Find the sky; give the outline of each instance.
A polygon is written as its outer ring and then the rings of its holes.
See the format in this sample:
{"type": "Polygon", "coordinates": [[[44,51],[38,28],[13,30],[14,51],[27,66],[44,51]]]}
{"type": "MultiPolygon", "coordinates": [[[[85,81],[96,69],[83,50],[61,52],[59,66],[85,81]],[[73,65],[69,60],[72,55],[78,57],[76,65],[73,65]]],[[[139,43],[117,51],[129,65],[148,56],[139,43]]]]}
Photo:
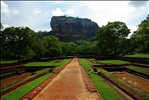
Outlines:
{"type": "Polygon", "coordinates": [[[124,22],[131,31],[130,35],[129,36],[137,29],[139,24],[145,19],[149,13],[149,1],[56,1],[28,1],[8,1],[2,0],[1,3],[1,22],[4,28],[12,26],[17,27],[29,27],[33,30],[37,32],[38,31],[51,31],[50,23],[52,16],[63,16],[61,15],[76,17],[82,18],[86,18],[90,19],[95,22],[100,26],[105,25],[109,22],[120,21],[124,22]]]}

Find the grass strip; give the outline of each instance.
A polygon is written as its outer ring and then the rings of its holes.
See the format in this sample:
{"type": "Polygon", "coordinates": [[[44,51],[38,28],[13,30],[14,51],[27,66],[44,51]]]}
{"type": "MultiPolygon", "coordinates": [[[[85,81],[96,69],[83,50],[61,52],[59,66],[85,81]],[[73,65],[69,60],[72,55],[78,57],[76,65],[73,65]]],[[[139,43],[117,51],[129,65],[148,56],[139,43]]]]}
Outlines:
{"type": "Polygon", "coordinates": [[[149,97],[143,93],[136,90],[132,87],[131,87],[128,85],[119,80],[114,76],[110,74],[105,70],[101,68],[98,68],[98,70],[102,72],[108,77],[120,84],[122,85],[131,91],[135,93],[141,97],[145,99],[143,100],[149,100],[149,97]]]}
{"type": "Polygon", "coordinates": [[[149,70],[147,68],[143,68],[134,66],[127,66],[127,68],[129,68],[133,70],[141,72],[147,74],[149,74],[149,70]]]}
{"type": "Polygon", "coordinates": [[[59,66],[58,66],[54,69],[54,73],[55,72],[65,65],[71,60],[69,59],[64,59],[63,61],[59,62],[59,66]]]}
{"type": "Polygon", "coordinates": [[[33,81],[19,89],[12,92],[6,96],[2,97],[1,100],[18,100],[24,95],[38,85],[45,80],[50,76],[53,74],[51,73],[49,73],[45,75],[40,77],[40,78],[37,79],[33,81]]]}
{"type": "Polygon", "coordinates": [[[11,63],[18,62],[18,60],[2,60],[1,59],[0,64],[7,64],[11,63]]]}
{"type": "Polygon", "coordinates": [[[48,68],[46,69],[44,69],[36,72],[36,74],[31,76],[27,78],[22,80],[22,81],[19,82],[9,86],[3,89],[1,89],[1,93],[2,92],[6,91],[20,84],[22,84],[26,81],[31,80],[29,79],[33,79],[39,75],[43,74],[49,70],[48,68]]]}
{"type": "Polygon", "coordinates": [[[97,61],[105,64],[130,64],[130,62],[119,60],[99,60],[97,61]]]}
{"type": "MultiPolygon", "coordinates": [[[[16,90],[15,90],[9,94],[1,98],[1,100],[18,100],[27,93],[31,90],[37,86],[42,82],[52,75],[54,73],[49,73],[47,74],[42,76],[37,79],[35,79],[35,80],[31,82],[16,90]]],[[[54,69],[56,70],[53,71],[57,71],[58,70],[70,61],[70,59],[65,59],[61,62],[58,63],[61,65],[54,69]]],[[[41,73],[40,71],[39,73],[41,73]]]]}
{"type": "Polygon", "coordinates": [[[32,62],[24,64],[24,66],[27,66],[25,67],[29,66],[30,68],[30,66],[34,67],[39,66],[58,66],[60,62],[61,64],[61,62],[50,61],[48,61],[50,62],[32,62]]]}
{"type": "Polygon", "coordinates": [[[129,55],[125,55],[125,57],[132,57],[145,58],[149,58],[149,53],[135,53],[137,54],[129,55]]]}
{"type": "Polygon", "coordinates": [[[80,59],[80,60],[86,71],[90,76],[95,86],[100,94],[104,100],[126,100],[125,97],[124,97],[114,88],[103,80],[103,78],[97,75],[99,74],[96,73],[91,71],[90,66],[91,65],[92,65],[94,64],[85,59],[80,59]]]}

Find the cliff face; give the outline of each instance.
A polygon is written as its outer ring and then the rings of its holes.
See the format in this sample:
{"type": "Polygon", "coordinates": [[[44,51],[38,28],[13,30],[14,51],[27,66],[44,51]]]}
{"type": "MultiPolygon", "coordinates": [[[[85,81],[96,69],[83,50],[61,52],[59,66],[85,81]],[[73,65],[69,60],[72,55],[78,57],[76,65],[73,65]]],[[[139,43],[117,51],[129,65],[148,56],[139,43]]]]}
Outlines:
{"type": "Polygon", "coordinates": [[[92,36],[96,36],[95,35],[96,30],[100,27],[97,25],[98,24],[94,22],[89,19],[84,19],[71,17],[61,16],[54,16],[53,18],[52,16],[51,22],[52,34],[60,38],[60,40],[62,40],[66,39],[67,42],[68,39],[72,39],[71,38],[76,40],[81,39],[85,39],[92,36]]]}

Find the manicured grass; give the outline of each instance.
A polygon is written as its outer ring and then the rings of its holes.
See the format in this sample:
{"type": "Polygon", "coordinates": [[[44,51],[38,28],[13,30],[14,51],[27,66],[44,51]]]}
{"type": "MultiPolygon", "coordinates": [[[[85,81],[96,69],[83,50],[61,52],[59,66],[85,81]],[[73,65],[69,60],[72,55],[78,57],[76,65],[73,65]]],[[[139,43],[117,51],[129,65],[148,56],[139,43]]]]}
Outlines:
{"type": "Polygon", "coordinates": [[[34,66],[32,67],[37,66],[58,66],[61,62],[50,61],[48,62],[32,62],[24,64],[24,66],[34,66]]]}
{"type": "Polygon", "coordinates": [[[149,100],[149,97],[147,95],[136,90],[132,87],[131,87],[117,79],[116,77],[110,74],[105,70],[101,68],[98,68],[98,70],[102,72],[107,76],[113,80],[127,88],[131,91],[135,93],[141,97],[145,99],[143,100],[149,100]]]}
{"type": "Polygon", "coordinates": [[[6,64],[11,63],[18,62],[18,60],[1,60],[0,63],[2,64],[6,64]]]}
{"type": "Polygon", "coordinates": [[[134,66],[127,66],[127,68],[129,68],[133,70],[138,71],[144,73],[149,74],[149,69],[145,68],[138,67],[134,66]]]}
{"type": "Polygon", "coordinates": [[[39,78],[33,81],[19,89],[14,91],[15,92],[12,92],[9,94],[1,98],[1,100],[18,100],[24,95],[38,85],[43,81],[47,79],[48,77],[52,75],[52,73],[48,73],[50,74],[45,74],[47,75],[42,76],[39,78]]]}
{"type": "Polygon", "coordinates": [[[149,53],[135,53],[137,54],[130,55],[126,55],[126,57],[136,57],[145,58],[149,58],[149,53]]]}
{"type": "Polygon", "coordinates": [[[50,68],[46,68],[38,71],[36,71],[36,74],[39,74],[47,72],[51,69],[50,68]]]}
{"type": "Polygon", "coordinates": [[[97,75],[97,73],[91,71],[90,66],[91,65],[92,65],[94,64],[85,59],[80,59],[80,60],[86,71],[90,76],[92,80],[98,91],[104,100],[126,100],[117,90],[105,82],[101,77],[97,75]]]}
{"type": "MultiPolygon", "coordinates": [[[[2,100],[18,100],[24,95],[37,86],[42,82],[52,75],[52,73],[47,73],[49,74],[44,75],[33,81],[18,89],[5,96],[0,99],[2,100]]],[[[58,70],[70,61],[70,59],[66,59],[62,60],[60,63],[59,61],[59,66],[53,71],[57,71],[58,70]]],[[[46,69],[42,70],[43,72],[48,70],[46,69]]],[[[40,73],[41,73],[41,71],[37,72],[40,73]]]]}
{"type": "Polygon", "coordinates": [[[55,72],[62,67],[68,63],[71,59],[65,59],[62,61],[57,63],[59,63],[59,67],[58,65],[54,70],[54,72],[55,72]]]}
{"type": "Polygon", "coordinates": [[[13,87],[19,85],[17,84],[21,84],[26,81],[30,79],[32,79],[37,76],[42,74],[48,72],[49,68],[47,68],[42,70],[36,71],[36,74],[31,76],[24,79],[21,80],[23,81],[20,81],[14,84],[7,87],[3,89],[1,89],[1,92],[5,91],[13,87]]]}
{"type": "Polygon", "coordinates": [[[130,64],[130,62],[119,60],[99,60],[97,61],[105,64],[130,64]]]}

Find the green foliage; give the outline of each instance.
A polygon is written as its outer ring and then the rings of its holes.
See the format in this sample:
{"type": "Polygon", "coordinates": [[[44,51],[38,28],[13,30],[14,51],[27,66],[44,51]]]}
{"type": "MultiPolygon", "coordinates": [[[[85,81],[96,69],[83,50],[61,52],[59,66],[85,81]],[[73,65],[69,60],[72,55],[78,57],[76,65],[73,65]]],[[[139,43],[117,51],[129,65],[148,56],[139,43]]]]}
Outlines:
{"type": "Polygon", "coordinates": [[[131,38],[135,41],[134,42],[133,45],[137,46],[135,48],[135,52],[149,53],[149,19],[145,19],[147,20],[142,21],[140,25],[139,23],[139,26],[137,30],[138,31],[135,31],[131,38]]]}
{"type": "Polygon", "coordinates": [[[2,31],[3,27],[2,23],[0,23],[0,31],[2,31]]]}
{"type": "Polygon", "coordinates": [[[106,64],[130,64],[130,62],[119,60],[99,60],[99,62],[106,64]]]}
{"type": "Polygon", "coordinates": [[[50,56],[59,56],[62,52],[62,48],[61,50],[59,43],[60,45],[58,38],[54,36],[51,35],[49,36],[44,37],[43,42],[44,40],[45,49],[46,47],[45,55],[50,56]]]}
{"type": "Polygon", "coordinates": [[[96,35],[96,39],[98,43],[98,47],[100,48],[100,52],[98,53],[106,55],[107,54],[113,54],[117,55],[117,50],[119,45],[119,41],[124,38],[128,36],[127,35],[131,32],[130,31],[125,24],[125,23],[117,21],[113,22],[109,22],[106,26],[103,26],[97,30],[96,35]]]}
{"type": "Polygon", "coordinates": [[[50,35],[50,32],[44,31],[38,31],[36,35],[37,38],[41,39],[46,36],[50,35]]]}
{"type": "Polygon", "coordinates": [[[46,49],[43,39],[40,39],[36,38],[35,42],[35,46],[34,51],[36,54],[37,59],[38,58],[42,58],[44,56],[46,49]]]}
{"type": "Polygon", "coordinates": [[[120,93],[107,83],[99,76],[98,75],[98,74],[91,71],[90,66],[92,64],[94,64],[85,59],[80,59],[80,60],[86,71],[90,76],[92,80],[98,91],[104,100],[126,100],[120,93]]]}
{"type": "Polygon", "coordinates": [[[60,42],[60,44],[62,51],[64,55],[72,55],[76,54],[76,50],[78,50],[76,48],[77,46],[75,42],[60,42]]]}
{"type": "MultiPolygon", "coordinates": [[[[91,37],[86,40],[77,40],[73,39],[75,38],[70,36],[69,39],[70,41],[65,42],[59,41],[58,37],[52,36],[52,32],[43,31],[39,31],[35,33],[34,31],[27,27],[10,27],[3,29],[2,23],[0,23],[1,33],[0,32],[0,37],[1,43],[0,41],[1,55],[1,59],[26,59],[34,57],[40,58],[43,57],[51,57],[63,55],[77,55],[75,54],[84,55],[123,55],[137,53],[149,53],[149,27],[149,19],[145,19],[145,20],[141,22],[138,26],[138,28],[131,37],[130,39],[126,38],[130,32],[125,23],[119,21],[111,22],[110,22],[106,25],[101,27],[96,31],[96,35],[95,37],[91,37]],[[74,42],[70,40],[74,40],[76,41],[74,42]]],[[[67,37],[62,37],[64,38],[63,40],[67,37]]]]}
{"type": "Polygon", "coordinates": [[[141,58],[139,57],[144,58],[149,58],[149,53],[136,53],[132,55],[124,55],[127,57],[138,57],[141,58]]]}
{"type": "Polygon", "coordinates": [[[27,27],[23,28],[25,27],[9,27],[7,28],[6,28],[2,31],[0,35],[1,35],[0,40],[1,38],[1,55],[3,59],[5,57],[10,58],[12,57],[17,58],[29,58],[34,56],[35,55],[32,49],[33,49],[34,45],[35,36],[35,32],[29,28],[27,27]]]}

